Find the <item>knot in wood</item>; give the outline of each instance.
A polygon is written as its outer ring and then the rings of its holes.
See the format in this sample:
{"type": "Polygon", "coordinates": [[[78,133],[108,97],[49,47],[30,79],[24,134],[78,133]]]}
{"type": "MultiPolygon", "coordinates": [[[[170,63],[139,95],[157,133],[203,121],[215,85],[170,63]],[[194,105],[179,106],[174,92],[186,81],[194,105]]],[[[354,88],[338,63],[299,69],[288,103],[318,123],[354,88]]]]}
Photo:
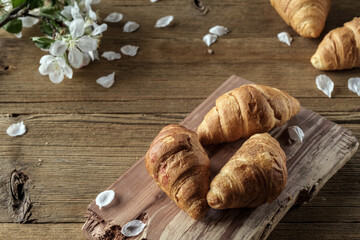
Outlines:
{"type": "Polygon", "coordinates": [[[191,2],[193,6],[197,11],[201,13],[201,15],[205,15],[209,12],[209,8],[202,2],[204,1],[198,0],[191,0],[191,2]]]}

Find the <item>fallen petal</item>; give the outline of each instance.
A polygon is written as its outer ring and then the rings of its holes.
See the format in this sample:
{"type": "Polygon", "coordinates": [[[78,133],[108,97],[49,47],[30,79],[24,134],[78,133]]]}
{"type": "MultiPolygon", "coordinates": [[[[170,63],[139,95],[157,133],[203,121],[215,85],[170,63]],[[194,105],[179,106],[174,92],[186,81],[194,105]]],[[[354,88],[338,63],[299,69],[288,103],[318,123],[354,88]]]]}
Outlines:
{"type": "Polygon", "coordinates": [[[139,220],[133,220],[125,224],[121,230],[121,233],[126,237],[131,237],[139,235],[144,229],[146,225],[146,224],[139,220]]]}
{"type": "Polygon", "coordinates": [[[124,32],[129,33],[136,31],[139,27],[139,24],[135,22],[131,21],[129,21],[124,25],[123,30],[124,32]]]}
{"type": "Polygon", "coordinates": [[[326,94],[329,98],[331,98],[331,94],[334,88],[334,84],[333,82],[328,76],[324,75],[318,75],[316,78],[316,82],[317,88],[326,94]]]}
{"type": "Polygon", "coordinates": [[[107,190],[102,192],[97,196],[95,201],[99,208],[100,209],[105,206],[106,206],[111,203],[115,196],[115,192],[112,190],[107,190]]]}
{"type": "Polygon", "coordinates": [[[115,72],[112,73],[112,74],[102,77],[99,78],[95,81],[99,84],[105,88],[109,88],[114,84],[115,80],[115,72]]]}
{"type": "Polygon", "coordinates": [[[215,35],[220,36],[226,35],[229,31],[226,27],[217,25],[217,26],[212,27],[209,31],[210,33],[215,35]]]}
{"type": "Polygon", "coordinates": [[[202,41],[203,40],[207,46],[209,46],[216,42],[217,40],[217,35],[211,34],[207,34],[203,37],[202,41]]]}
{"type": "Polygon", "coordinates": [[[117,23],[115,22],[120,22],[123,18],[123,14],[116,12],[112,12],[114,13],[110,13],[104,20],[104,21],[108,22],[117,23]]]}
{"type": "Polygon", "coordinates": [[[158,1],[159,0],[150,0],[150,2],[154,3],[158,1]]]}
{"type": "Polygon", "coordinates": [[[304,133],[300,127],[296,126],[292,126],[288,128],[288,130],[289,136],[291,140],[303,142],[304,134],[304,133]]]}
{"type": "Polygon", "coordinates": [[[18,38],[22,38],[22,31],[21,31],[19,33],[13,34],[18,38]]]}
{"type": "Polygon", "coordinates": [[[121,58],[121,54],[119,53],[117,53],[113,51],[107,51],[105,52],[100,56],[110,61],[117,59],[120,59],[121,58]]]}
{"type": "Polygon", "coordinates": [[[124,54],[129,56],[133,56],[132,57],[136,55],[139,47],[137,46],[130,45],[126,45],[124,46],[119,50],[124,54]]]}
{"type": "Polygon", "coordinates": [[[23,125],[23,120],[22,122],[16,123],[11,125],[7,128],[6,133],[10,136],[14,137],[16,136],[20,136],[26,133],[26,128],[24,124],[23,125]]]}
{"type": "Polygon", "coordinates": [[[155,25],[156,28],[162,28],[167,26],[173,21],[174,17],[171,15],[163,17],[159,19],[158,19],[155,25]]]}
{"type": "Polygon", "coordinates": [[[355,93],[359,96],[360,96],[360,78],[358,77],[354,78],[350,78],[348,81],[348,86],[349,90],[350,90],[355,93]]]}
{"type": "Polygon", "coordinates": [[[282,32],[277,35],[279,41],[285,43],[289,46],[291,46],[292,39],[290,35],[288,35],[290,34],[286,32],[282,32]]]}

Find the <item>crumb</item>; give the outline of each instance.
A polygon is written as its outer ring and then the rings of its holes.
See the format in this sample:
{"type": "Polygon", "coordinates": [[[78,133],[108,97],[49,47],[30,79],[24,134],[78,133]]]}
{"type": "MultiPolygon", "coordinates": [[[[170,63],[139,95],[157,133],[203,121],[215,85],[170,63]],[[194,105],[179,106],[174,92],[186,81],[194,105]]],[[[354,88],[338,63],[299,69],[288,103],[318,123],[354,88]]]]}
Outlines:
{"type": "Polygon", "coordinates": [[[40,162],[36,165],[41,166],[41,162],[40,162]]]}
{"type": "Polygon", "coordinates": [[[208,53],[211,55],[215,53],[214,52],[212,49],[208,49],[208,53]]]}
{"type": "Polygon", "coordinates": [[[290,194],[288,197],[288,200],[292,200],[292,196],[290,194]]]}
{"type": "Polygon", "coordinates": [[[46,142],[45,145],[48,145],[50,143],[46,142]]]}

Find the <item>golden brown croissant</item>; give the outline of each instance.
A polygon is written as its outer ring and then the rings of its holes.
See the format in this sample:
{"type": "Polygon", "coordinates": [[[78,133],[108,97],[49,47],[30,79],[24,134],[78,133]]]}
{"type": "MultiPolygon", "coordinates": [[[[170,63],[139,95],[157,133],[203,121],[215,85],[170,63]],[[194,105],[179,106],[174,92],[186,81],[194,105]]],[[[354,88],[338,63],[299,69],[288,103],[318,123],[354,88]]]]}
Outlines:
{"type": "Polygon", "coordinates": [[[292,27],[297,33],[304,37],[309,38],[315,38],[319,37],[321,33],[324,28],[327,16],[330,9],[331,1],[329,0],[270,0],[271,4],[276,10],[286,23],[292,27]]]}
{"type": "Polygon", "coordinates": [[[345,23],[343,27],[337,28],[331,31],[327,34],[319,45],[317,50],[311,59],[311,63],[312,63],[314,67],[320,70],[335,70],[348,69],[356,67],[360,67],[360,18],[354,18],[352,21],[345,23]]]}
{"type": "Polygon", "coordinates": [[[211,181],[210,189],[207,195],[207,200],[210,207],[217,209],[248,207],[256,207],[265,203],[269,203],[277,198],[286,186],[287,177],[286,156],[284,152],[281,148],[278,142],[267,133],[263,133],[254,135],[243,144],[242,146],[224,166],[216,177],[211,181]]]}
{"type": "Polygon", "coordinates": [[[216,100],[216,106],[211,109],[206,115],[204,119],[197,129],[198,136],[202,144],[214,144],[234,141],[240,138],[245,138],[257,133],[266,132],[275,126],[279,126],[294,116],[300,109],[300,103],[294,98],[284,91],[278,89],[260,85],[243,85],[224,94],[216,100]]]}
{"type": "Polygon", "coordinates": [[[206,195],[209,189],[210,182],[209,159],[198,139],[196,133],[185,128],[179,125],[168,125],[162,129],[158,135],[153,141],[145,157],[145,161],[146,169],[158,185],[178,206],[189,214],[192,218],[197,220],[202,218],[206,213],[209,207],[206,200],[206,195]]]}

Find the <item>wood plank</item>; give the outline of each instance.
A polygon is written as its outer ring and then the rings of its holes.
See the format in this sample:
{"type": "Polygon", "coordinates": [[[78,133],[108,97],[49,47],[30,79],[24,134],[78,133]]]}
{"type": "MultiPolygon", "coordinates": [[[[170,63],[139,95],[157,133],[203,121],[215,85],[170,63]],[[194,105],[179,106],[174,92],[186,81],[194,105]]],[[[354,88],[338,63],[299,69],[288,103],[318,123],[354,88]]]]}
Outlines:
{"type": "Polygon", "coordinates": [[[18,224],[0,223],[0,235],[1,239],[21,240],[25,239],[32,240],[46,240],[50,239],[65,240],[84,240],[84,238],[79,230],[81,228],[81,224],[77,223],[71,223],[49,224],[24,224],[20,225],[18,224]]]}
{"type": "MultiPolygon", "coordinates": [[[[296,202],[306,202],[316,195],[329,178],[349,160],[358,147],[358,143],[351,132],[331,122],[308,110],[302,108],[301,112],[288,123],[273,130],[271,132],[280,142],[288,158],[289,181],[286,188],[276,201],[259,207],[255,209],[237,209],[222,211],[210,210],[209,214],[201,221],[193,221],[183,212],[177,208],[173,202],[162,193],[147,173],[144,167],[144,159],[139,160],[136,164],[113,184],[108,188],[116,191],[117,200],[104,209],[100,211],[93,201],[88,207],[88,219],[83,228],[83,233],[87,238],[92,239],[116,237],[121,237],[117,230],[127,222],[138,217],[148,224],[146,229],[140,238],[165,239],[171,235],[172,239],[189,238],[201,238],[206,239],[211,236],[216,239],[221,238],[266,238],[279,221],[296,202]],[[287,137],[283,134],[289,124],[299,125],[309,136],[302,147],[287,144],[287,137]]],[[[214,104],[214,100],[222,93],[249,82],[240,78],[233,76],[214,92],[181,123],[191,129],[195,129],[202,120],[204,116],[214,104]]],[[[218,162],[217,167],[213,164],[211,168],[212,172],[217,172],[226,161],[241,145],[242,141],[221,145],[221,147],[210,150],[209,156],[213,163],[218,162]]]]}
{"type": "MultiPolygon", "coordinates": [[[[33,206],[30,210],[31,214],[29,221],[41,223],[60,222],[83,222],[84,210],[89,202],[96,197],[97,193],[106,188],[135,163],[146,151],[153,138],[162,127],[170,123],[176,123],[185,118],[186,114],[72,114],[33,114],[35,115],[13,117],[5,115],[0,118],[0,162],[2,169],[0,176],[0,199],[4,201],[0,206],[0,222],[13,222],[12,212],[8,210],[11,195],[8,186],[11,172],[15,169],[20,169],[30,177],[28,191],[33,206]],[[5,135],[6,128],[12,123],[23,119],[29,131],[23,137],[12,138],[5,135]],[[97,175],[87,174],[94,171],[97,175]],[[40,167],[38,159],[42,160],[40,167]]],[[[325,210],[320,214],[314,215],[314,219],[332,219],[337,217],[341,221],[348,221],[354,217],[360,218],[360,213],[356,209],[360,200],[360,194],[358,178],[360,171],[360,151],[324,186],[319,197],[311,201],[311,205],[325,210]],[[326,212],[327,207],[332,207],[337,214],[334,215],[326,212]],[[352,216],[345,216],[342,211],[353,212],[352,216]]],[[[355,122],[341,124],[360,138],[360,125],[355,122]]],[[[301,209],[304,213],[296,215],[291,221],[307,221],[304,214],[311,210],[301,209]]],[[[338,114],[328,116],[336,119],[338,114]]]]}

